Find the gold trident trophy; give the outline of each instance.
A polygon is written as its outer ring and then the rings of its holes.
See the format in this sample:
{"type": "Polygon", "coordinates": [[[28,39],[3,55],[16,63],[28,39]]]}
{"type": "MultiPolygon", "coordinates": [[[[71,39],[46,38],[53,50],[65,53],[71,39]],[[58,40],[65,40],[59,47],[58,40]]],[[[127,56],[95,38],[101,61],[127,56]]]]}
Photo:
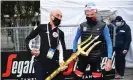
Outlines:
{"type": "Polygon", "coordinates": [[[58,73],[61,72],[61,69],[62,69],[66,66],[73,60],[77,58],[81,54],[82,55],[88,56],[90,52],[97,45],[102,42],[101,41],[98,41],[93,44],[92,43],[99,38],[99,36],[97,36],[88,43],[87,42],[92,38],[92,35],[90,37],[88,37],[89,38],[82,42],[82,43],[78,44],[78,49],[77,52],[76,52],[72,54],[70,58],[66,60],[63,65],[56,69],[55,71],[52,73],[45,80],[52,80],[58,73]],[[89,45],[91,45],[89,49],[88,48],[86,52],[84,51],[89,45]],[[81,46],[83,46],[82,49],[81,46]],[[87,44],[85,45],[85,44],[87,44]],[[92,44],[92,45],[91,44],[92,44]],[[83,45],[84,45],[84,46],[83,45]]]}

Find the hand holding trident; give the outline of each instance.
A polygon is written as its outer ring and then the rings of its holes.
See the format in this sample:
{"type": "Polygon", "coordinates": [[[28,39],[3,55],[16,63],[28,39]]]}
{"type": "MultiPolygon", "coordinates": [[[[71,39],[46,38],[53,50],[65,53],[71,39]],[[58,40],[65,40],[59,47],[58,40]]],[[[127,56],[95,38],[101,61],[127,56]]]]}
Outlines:
{"type": "Polygon", "coordinates": [[[82,43],[78,44],[78,49],[77,52],[76,52],[72,54],[71,57],[69,59],[65,61],[64,64],[62,64],[63,65],[56,69],[53,73],[51,73],[45,80],[52,80],[58,73],[61,72],[62,69],[65,68],[70,62],[76,58],[81,54],[81,55],[88,56],[90,52],[95,46],[102,42],[100,41],[95,42],[94,44],[92,44],[96,40],[99,38],[99,36],[97,36],[88,43],[88,42],[92,38],[92,35],[89,38],[82,42],[82,43]],[[90,46],[90,48],[89,49],[87,49],[88,46],[90,46]],[[88,50],[86,52],[84,51],[86,49],[88,50]],[[87,44],[85,45],[85,44],[87,44]],[[92,45],[91,45],[92,44],[92,45]],[[84,46],[83,45],[84,45],[84,46]],[[90,46],[91,45],[91,46],[90,46]],[[83,46],[83,47],[82,46],[83,46]]]}

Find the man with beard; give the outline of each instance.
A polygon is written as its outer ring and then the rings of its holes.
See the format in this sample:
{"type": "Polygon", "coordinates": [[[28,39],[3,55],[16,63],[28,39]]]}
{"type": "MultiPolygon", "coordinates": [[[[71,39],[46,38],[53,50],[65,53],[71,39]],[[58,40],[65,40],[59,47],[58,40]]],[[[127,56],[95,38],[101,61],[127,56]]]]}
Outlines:
{"type": "Polygon", "coordinates": [[[73,44],[73,52],[76,52],[78,40],[81,35],[81,42],[85,40],[91,35],[94,36],[91,38],[95,38],[94,37],[99,35],[100,37],[97,39],[103,42],[96,47],[90,52],[89,56],[84,56],[80,55],[78,58],[79,60],[77,64],[78,68],[78,69],[75,70],[75,74],[76,76],[75,80],[82,80],[82,77],[88,64],[90,64],[91,68],[90,69],[91,74],[92,72],[93,80],[100,80],[101,76],[102,75],[93,75],[98,72],[96,71],[99,70],[100,70],[100,65],[102,53],[104,52],[104,48],[103,44],[104,44],[104,39],[105,39],[107,47],[107,53],[108,53],[107,55],[108,59],[105,65],[105,69],[106,71],[110,71],[112,69],[111,65],[112,61],[111,59],[112,55],[112,42],[110,37],[109,30],[107,26],[103,21],[102,23],[102,20],[97,18],[97,10],[94,3],[90,3],[85,6],[85,11],[86,19],[87,21],[80,24],[80,26],[77,31],[73,44]]]}
{"type": "MultiPolygon", "coordinates": [[[[48,77],[53,71],[64,63],[63,54],[66,49],[65,46],[64,36],[64,32],[59,29],[58,27],[61,22],[62,16],[62,14],[60,10],[56,9],[57,10],[53,10],[50,14],[50,22],[47,24],[41,24],[26,37],[26,43],[28,50],[29,50],[31,51],[32,55],[35,55],[34,66],[36,79],[39,80],[43,80],[47,78],[45,77],[48,77]],[[30,49],[28,43],[29,45],[29,41],[37,36],[39,33],[40,38],[41,46],[40,44],[40,49],[39,51],[35,49],[34,50],[30,50],[30,49]]],[[[54,79],[55,80],[63,80],[63,77],[61,73],[57,75],[54,79]]]]}

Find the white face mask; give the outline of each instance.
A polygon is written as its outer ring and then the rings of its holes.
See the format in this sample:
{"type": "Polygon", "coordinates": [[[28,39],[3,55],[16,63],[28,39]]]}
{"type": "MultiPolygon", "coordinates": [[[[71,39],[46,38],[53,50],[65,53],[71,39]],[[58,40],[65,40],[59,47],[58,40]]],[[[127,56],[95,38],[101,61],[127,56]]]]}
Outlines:
{"type": "Polygon", "coordinates": [[[122,22],[116,22],[116,26],[121,26],[122,22]]]}

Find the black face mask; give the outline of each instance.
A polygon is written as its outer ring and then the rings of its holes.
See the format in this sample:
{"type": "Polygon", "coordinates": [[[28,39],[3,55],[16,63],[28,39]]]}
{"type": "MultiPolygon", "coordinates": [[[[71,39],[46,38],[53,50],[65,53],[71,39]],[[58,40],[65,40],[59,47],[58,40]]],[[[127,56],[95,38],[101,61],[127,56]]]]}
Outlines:
{"type": "Polygon", "coordinates": [[[95,25],[96,23],[96,21],[91,18],[93,17],[86,17],[87,23],[90,25],[95,25]]]}
{"type": "Polygon", "coordinates": [[[53,21],[54,25],[57,26],[61,23],[61,20],[55,17],[53,21]]]}

